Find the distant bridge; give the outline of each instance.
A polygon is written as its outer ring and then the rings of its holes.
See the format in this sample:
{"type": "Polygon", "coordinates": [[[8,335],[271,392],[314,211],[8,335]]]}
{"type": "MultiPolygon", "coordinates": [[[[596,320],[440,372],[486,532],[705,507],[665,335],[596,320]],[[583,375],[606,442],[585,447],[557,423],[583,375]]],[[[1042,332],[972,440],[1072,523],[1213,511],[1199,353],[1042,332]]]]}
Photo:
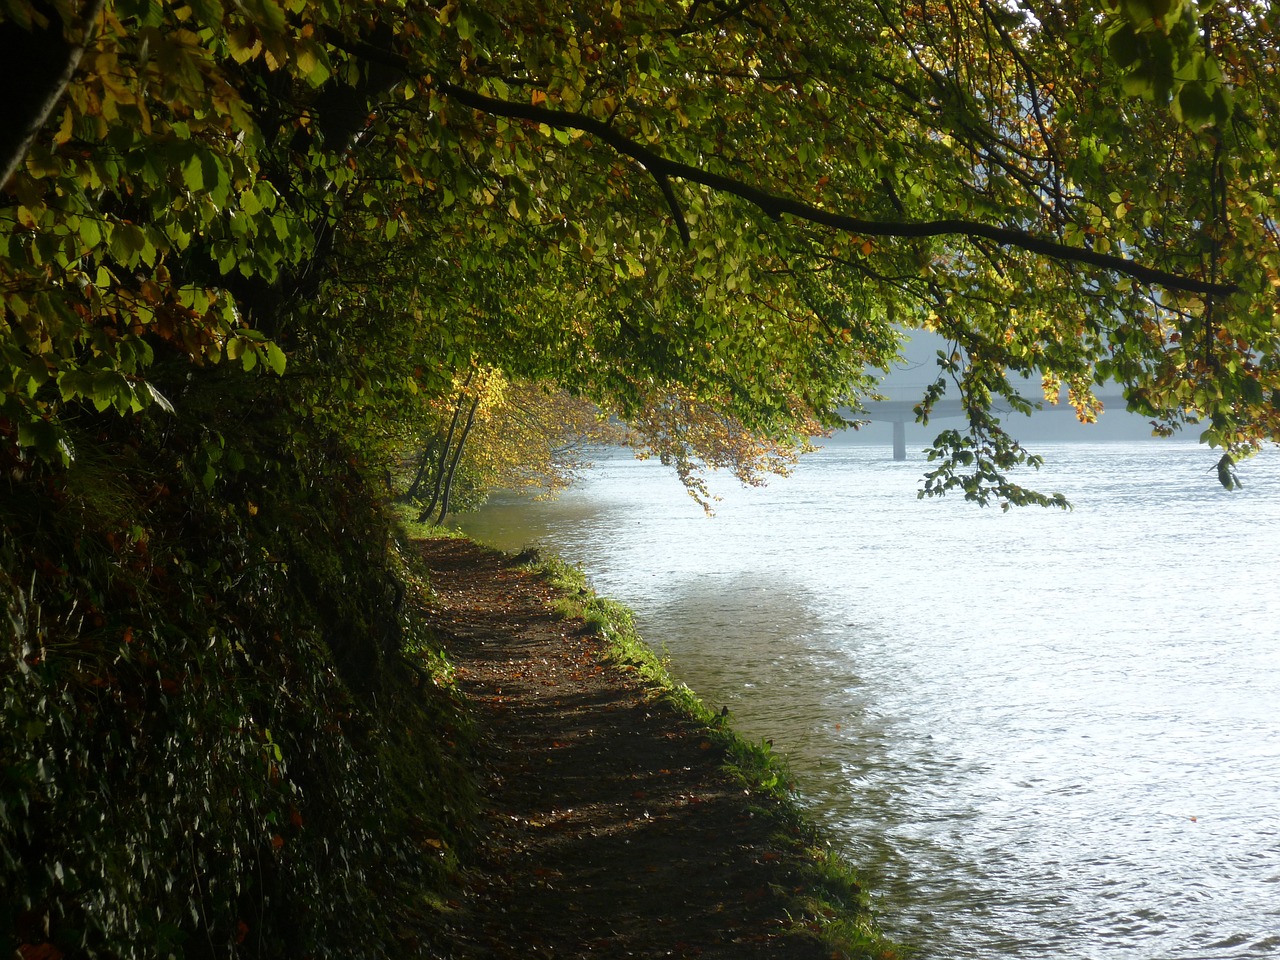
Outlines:
{"type": "MultiPolygon", "coordinates": [[[[917,387],[897,386],[886,388],[882,385],[880,392],[888,397],[884,401],[867,401],[858,413],[845,412],[851,419],[893,423],[893,456],[895,461],[906,460],[906,424],[916,420],[915,407],[919,405],[928,385],[922,384],[917,387]]],[[[933,404],[930,414],[930,420],[962,417],[966,415],[960,400],[943,398],[933,404]]],[[[1118,395],[1099,395],[1098,399],[1104,406],[1123,410],[1126,405],[1125,397],[1118,395]]],[[[1067,411],[1074,413],[1074,409],[1064,400],[1055,405],[1044,403],[1039,412],[1067,411]]],[[[996,405],[992,408],[998,412],[1009,413],[1009,408],[996,405]]]]}

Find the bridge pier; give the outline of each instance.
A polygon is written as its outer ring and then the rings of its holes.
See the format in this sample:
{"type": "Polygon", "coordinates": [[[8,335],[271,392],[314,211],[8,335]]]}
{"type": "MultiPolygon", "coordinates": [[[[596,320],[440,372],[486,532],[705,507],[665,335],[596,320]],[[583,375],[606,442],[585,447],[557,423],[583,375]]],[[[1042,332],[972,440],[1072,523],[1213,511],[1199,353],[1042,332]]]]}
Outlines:
{"type": "MultiPolygon", "coordinates": [[[[898,461],[906,460],[906,425],[915,421],[915,412],[920,400],[914,399],[869,401],[857,408],[847,411],[852,419],[883,423],[888,422],[893,424],[893,460],[898,461]]],[[[930,420],[966,417],[967,411],[959,400],[944,398],[934,403],[930,411],[930,420]]],[[[1105,407],[1120,410],[1126,409],[1127,401],[1123,396],[1108,394],[1098,394],[1097,398],[1105,407]]],[[[922,396],[927,386],[912,387],[894,384],[893,391],[899,394],[910,394],[914,397],[922,396]]],[[[1060,411],[1074,411],[1068,402],[1049,407],[1043,412],[1060,411]]]]}

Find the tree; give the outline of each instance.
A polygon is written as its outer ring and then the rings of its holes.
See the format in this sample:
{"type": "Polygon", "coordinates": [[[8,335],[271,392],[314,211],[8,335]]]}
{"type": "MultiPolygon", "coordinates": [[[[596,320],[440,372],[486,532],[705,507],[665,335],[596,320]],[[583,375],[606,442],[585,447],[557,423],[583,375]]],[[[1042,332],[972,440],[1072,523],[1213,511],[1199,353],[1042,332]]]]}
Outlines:
{"type": "Polygon", "coordinates": [[[494,375],[474,426],[463,465],[473,503],[495,489],[522,490],[548,496],[566,488],[590,463],[590,447],[621,443],[625,436],[620,424],[593,404],[544,383],[508,380],[494,375]]]}
{"type": "Polygon", "coordinates": [[[475,505],[495,489],[532,491],[541,496],[563,491],[589,464],[590,448],[609,445],[633,447],[641,458],[655,456],[674,469],[692,496],[709,511],[712,497],[703,474],[704,469],[727,470],[744,484],[761,485],[767,475],[786,474],[821,428],[814,420],[803,424],[796,435],[772,442],[755,438],[741,424],[712,406],[673,392],[654,396],[632,413],[629,426],[594,404],[545,383],[506,380],[499,372],[469,373],[442,403],[414,466],[405,497],[424,503],[418,520],[443,519],[450,506],[444,492],[452,476],[464,479],[466,505],[475,505]]]}
{"type": "MultiPolygon", "coordinates": [[[[456,395],[472,369],[513,398],[546,385],[625,420],[698,491],[698,464],[772,470],[812,431],[838,425],[896,356],[898,329],[929,328],[951,341],[920,410],[956,390],[969,413],[965,430],[940,433],[924,492],[1055,504],[1006,477],[1029,458],[991,411],[997,399],[1029,409],[1017,386],[1029,375],[1092,416],[1095,385],[1113,380],[1161,432],[1199,423],[1226,485],[1238,457],[1280,436],[1277,19],[1269,4],[1144,0],[1007,4],[983,0],[403,0],[0,0],[0,297],[0,598],[13,668],[0,673],[0,832],[3,933],[35,951],[139,955],[148,950],[377,957],[403,951],[429,898],[397,886],[423,871],[454,872],[421,852],[443,844],[459,801],[421,772],[441,744],[407,734],[388,664],[409,614],[371,479],[402,450],[438,430],[456,483],[506,472],[481,394],[456,395]],[[454,413],[473,432],[461,459],[444,435],[454,413]]],[[[402,672],[405,690],[438,687],[402,672]]]]}
{"type": "Polygon", "coordinates": [[[469,400],[467,392],[475,371],[469,371],[466,379],[452,403],[452,413],[449,419],[449,426],[443,437],[433,436],[422,456],[416,479],[409,489],[409,495],[413,496],[421,482],[429,474],[432,479],[432,495],[418,517],[420,523],[429,521],[443,494],[444,502],[441,508],[440,519],[442,523],[448,507],[448,491],[469,432],[481,397],[480,387],[469,400]],[[461,435],[454,439],[464,406],[470,408],[461,435]]]}
{"type": "Polygon", "coordinates": [[[709,406],[760,438],[788,436],[811,417],[828,426],[869,387],[863,372],[892,362],[895,325],[936,328],[955,342],[938,387],[957,388],[971,414],[968,433],[944,433],[929,493],[959,486],[975,498],[1035,499],[1001,476],[1026,456],[989,411],[997,396],[1024,406],[1009,378],[1034,373],[1070,385],[1082,411],[1093,408],[1092,385],[1113,378],[1162,431],[1202,422],[1205,440],[1239,454],[1277,435],[1274,204],[1274,45],[1267,7],[1117,6],[1098,21],[1069,6],[1005,8],[982,0],[854,3],[413,3],[398,9],[371,2],[106,3],[88,31],[95,7],[8,0],[6,54],[48,24],[84,56],[60,100],[61,75],[30,91],[31,104],[58,103],[6,188],[0,266],[5,292],[4,410],[19,443],[53,457],[71,455],[63,423],[82,404],[126,413],[173,402],[155,356],[283,370],[288,356],[320,386],[303,402],[346,411],[408,386],[381,368],[412,363],[437,390],[473,358],[513,375],[548,379],[629,415],[666,392],[709,406]]]}
{"type": "Polygon", "coordinates": [[[442,523],[452,507],[454,483],[461,465],[470,496],[466,498],[470,506],[496,488],[539,489],[550,494],[566,486],[584,463],[575,456],[585,444],[614,442],[621,437],[598,408],[545,385],[508,382],[499,371],[472,369],[443,401],[434,422],[430,424],[404,498],[422,503],[417,521],[442,523]]]}

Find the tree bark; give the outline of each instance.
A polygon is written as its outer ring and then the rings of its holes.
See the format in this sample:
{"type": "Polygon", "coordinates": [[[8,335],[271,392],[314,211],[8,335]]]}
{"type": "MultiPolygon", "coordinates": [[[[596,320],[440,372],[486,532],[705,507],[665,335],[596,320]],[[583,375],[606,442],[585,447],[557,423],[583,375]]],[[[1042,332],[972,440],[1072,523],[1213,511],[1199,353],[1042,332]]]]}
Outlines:
{"type": "Polygon", "coordinates": [[[410,500],[416,498],[423,484],[426,480],[431,463],[435,457],[440,443],[438,438],[432,438],[427,444],[419,460],[414,478],[403,496],[410,500]]]}
{"type": "Polygon", "coordinates": [[[439,462],[435,470],[435,478],[431,500],[419,513],[418,522],[423,523],[429,521],[441,496],[442,489],[450,449],[462,407],[461,399],[455,407],[450,426],[443,444],[440,449],[439,462]]]}
{"type": "Polygon", "coordinates": [[[458,466],[465,443],[472,427],[480,399],[479,392],[472,401],[465,425],[454,452],[445,484],[443,497],[440,508],[437,523],[442,524],[448,512],[452,486],[456,470],[458,466]]]}
{"type": "Polygon", "coordinates": [[[417,522],[422,523],[428,522],[441,495],[442,488],[449,451],[465,399],[465,392],[474,376],[474,369],[472,369],[463,385],[463,392],[455,406],[449,427],[440,456],[440,463],[437,469],[432,498],[428,505],[419,513],[417,522]]]}
{"type": "MultiPolygon", "coordinates": [[[[762,190],[745,182],[670,158],[624,135],[607,122],[580,113],[495,98],[443,80],[434,81],[438,91],[477,112],[526,121],[566,130],[575,129],[590,135],[641,165],[653,178],[668,205],[683,240],[689,243],[689,230],[670,181],[684,180],[741,198],[777,221],[785,215],[857,236],[912,238],[958,236],[1023,250],[1055,261],[1084,264],[1170,290],[1209,295],[1229,295],[1238,289],[1236,284],[1198,278],[1152,267],[1125,257],[1073,246],[1026,231],[958,218],[923,221],[893,221],[869,220],[812,206],[796,199],[762,190]]],[[[416,75],[412,61],[396,53],[328,31],[325,35],[327,43],[407,76],[416,75]]]]}
{"type": "Polygon", "coordinates": [[[11,21],[0,23],[0,88],[4,93],[0,100],[0,190],[4,187],[25,158],[35,138],[48,119],[73,77],[85,50],[92,40],[105,0],[90,0],[81,17],[80,23],[66,30],[53,7],[45,2],[35,3],[36,9],[50,20],[45,27],[28,30],[11,21]]]}

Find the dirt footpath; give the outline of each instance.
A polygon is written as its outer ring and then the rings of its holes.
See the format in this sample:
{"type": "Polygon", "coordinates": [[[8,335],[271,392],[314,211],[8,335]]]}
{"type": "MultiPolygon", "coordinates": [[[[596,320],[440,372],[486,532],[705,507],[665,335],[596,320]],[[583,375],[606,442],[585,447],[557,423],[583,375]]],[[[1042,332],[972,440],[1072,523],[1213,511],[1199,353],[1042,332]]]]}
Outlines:
{"type": "Polygon", "coordinates": [[[555,592],[526,568],[462,539],[439,539],[420,543],[439,600],[434,616],[479,725],[486,780],[487,837],[450,932],[455,958],[755,958],[828,958],[832,952],[787,917],[787,906],[798,889],[796,856],[769,817],[752,811],[753,798],[721,769],[723,755],[700,728],[657,699],[626,668],[604,658],[601,641],[578,622],[561,620],[548,606],[555,592]]]}

